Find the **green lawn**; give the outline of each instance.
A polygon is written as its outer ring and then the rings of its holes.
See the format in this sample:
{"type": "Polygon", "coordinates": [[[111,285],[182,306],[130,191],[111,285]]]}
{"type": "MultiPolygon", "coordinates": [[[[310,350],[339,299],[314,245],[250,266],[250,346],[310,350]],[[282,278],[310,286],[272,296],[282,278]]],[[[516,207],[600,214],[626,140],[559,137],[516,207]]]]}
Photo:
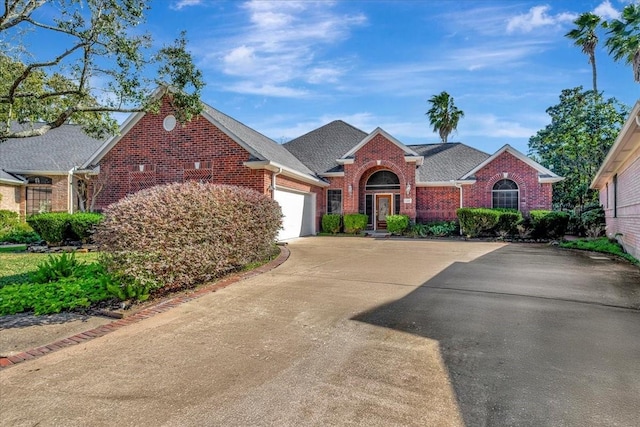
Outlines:
{"type": "MultiPolygon", "coordinates": [[[[19,283],[24,283],[28,281],[29,274],[37,270],[37,265],[47,259],[48,254],[39,254],[23,252],[14,253],[1,251],[0,254],[0,288],[6,284],[19,283]]],[[[91,253],[77,253],[76,257],[79,261],[83,261],[88,263],[96,261],[98,257],[97,253],[93,252],[91,253]]]]}

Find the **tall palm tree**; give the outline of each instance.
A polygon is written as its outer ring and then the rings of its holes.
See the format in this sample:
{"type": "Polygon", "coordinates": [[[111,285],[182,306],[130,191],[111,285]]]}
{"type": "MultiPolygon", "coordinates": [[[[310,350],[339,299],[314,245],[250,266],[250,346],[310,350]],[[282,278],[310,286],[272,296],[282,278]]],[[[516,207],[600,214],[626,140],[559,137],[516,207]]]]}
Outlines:
{"type": "Polygon", "coordinates": [[[608,33],[609,37],[605,43],[608,48],[609,54],[613,55],[614,60],[618,61],[622,59],[628,64],[632,64],[635,82],[640,82],[640,4],[629,4],[623,10],[621,16],[621,20],[615,19],[605,23],[604,26],[609,29],[608,33]]]}
{"type": "Polygon", "coordinates": [[[583,13],[573,22],[577,27],[565,34],[565,37],[573,40],[575,45],[582,48],[582,52],[589,56],[589,62],[592,67],[593,89],[596,94],[597,92],[597,77],[595,52],[598,42],[598,37],[596,33],[596,28],[600,25],[601,18],[593,13],[583,13]]]}
{"type": "Polygon", "coordinates": [[[455,107],[453,98],[446,92],[444,91],[437,95],[433,95],[428,101],[431,105],[431,107],[426,114],[429,118],[430,123],[433,127],[433,132],[438,132],[442,143],[447,143],[448,136],[456,129],[460,118],[464,117],[464,112],[455,107]]]}

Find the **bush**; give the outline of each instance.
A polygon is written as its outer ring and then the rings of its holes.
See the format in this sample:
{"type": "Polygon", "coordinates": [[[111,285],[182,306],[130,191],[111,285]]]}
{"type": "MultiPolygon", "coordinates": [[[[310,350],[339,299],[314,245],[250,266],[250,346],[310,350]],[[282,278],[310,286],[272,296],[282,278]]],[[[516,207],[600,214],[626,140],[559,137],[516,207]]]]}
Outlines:
{"type": "Polygon", "coordinates": [[[45,213],[32,215],[27,218],[27,222],[49,245],[57,245],[62,243],[66,238],[70,236],[69,229],[69,222],[71,215],[67,213],[58,212],[54,213],[45,213]]]}
{"type": "Polygon", "coordinates": [[[485,208],[459,208],[456,212],[462,232],[469,237],[475,237],[491,230],[497,225],[500,217],[500,212],[496,210],[485,208]]]}
{"type": "Polygon", "coordinates": [[[7,210],[0,210],[0,231],[4,228],[8,228],[12,227],[16,225],[20,222],[19,214],[13,211],[7,210]]]}
{"type": "Polygon", "coordinates": [[[406,215],[387,215],[386,219],[387,225],[387,231],[391,233],[400,234],[406,230],[409,226],[409,217],[406,215]]]}
{"type": "Polygon", "coordinates": [[[322,228],[323,232],[328,233],[336,234],[340,231],[341,223],[341,215],[337,214],[326,214],[322,216],[322,228]]]}
{"type": "Polygon", "coordinates": [[[537,238],[558,238],[563,236],[566,232],[569,221],[569,214],[559,211],[537,210],[533,210],[529,212],[533,229],[533,236],[537,238]]]}
{"type": "Polygon", "coordinates": [[[499,213],[498,221],[495,227],[496,234],[503,236],[512,236],[518,232],[517,225],[520,224],[523,219],[522,214],[518,211],[514,210],[498,209],[493,209],[499,213]]]}
{"type": "Polygon", "coordinates": [[[3,228],[0,227],[0,242],[5,243],[30,244],[41,241],[41,237],[36,233],[33,230],[28,224],[19,222],[11,227],[3,228]]]}
{"type": "Polygon", "coordinates": [[[102,221],[103,215],[96,213],[84,213],[80,212],[69,216],[69,225],[71,230],[78,239],[85,243],[90,241],[97,225],[102,221]]]}
{"type": "Polygon", "coordinates": [[[366,228],[368,220],[368,216],[365,214],[345,214],[343,218],[344,224],[344,229],[346,233],[355,234],[359,233],[366,228]]]}
{"type": "Polygon", "coordinates": [[[156,186],[131,195],[108,207],[105,211],[105,219],[98,225],[94,238],[101,250],[101,260],[109,273],[124,280],[123,286],[132,285],[153,290],[162,287],[176,289],[191,286],[214,279],[229,271],[239,268],[249,263],[265,259],[270,253],[281,225],[282,214],[277,202],[264,195],[249,189],[224,185],[217,185],[190,182],[156,186]]]}
{"type": "Polygon", "coordinates": [[[410,234],[414,236],[424,237],[429,236],[442,237],[449,236],[453,235],[456,231],[458,227],[455,221],[434,221],[436,222],[424,223],[417,223],[410,226],[410,234]]]}

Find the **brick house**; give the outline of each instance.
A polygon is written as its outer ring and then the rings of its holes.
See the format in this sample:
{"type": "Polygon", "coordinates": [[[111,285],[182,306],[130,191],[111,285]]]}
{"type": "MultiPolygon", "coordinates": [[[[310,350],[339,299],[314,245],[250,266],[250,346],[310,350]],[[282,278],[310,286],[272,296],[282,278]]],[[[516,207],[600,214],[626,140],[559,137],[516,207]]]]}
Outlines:
{"type": "Polygon", "coordinates": [[[640,101],[638,101],[632,110],[630,115],[591,184],[591,188],[599,190],[599,200],[605,211],[606,225],[606,232],[609,237],[615,238],[621,243],[625,250],[636,258],[640,258],[640,101]]]}
{"type": "Polygon", "coordinates": [[[406,214],[413,220],[420,222],[455,219],[458,207],[492,207],[515,208],[526,214],[532,209],[551,209],[552,184],[561,178],[508,145],[491,155],[460,143],[405,145],[380,128],[368,134],[342,121],[335,121],[283,145],[318,175],[328,181],[326,213],[364,213],[368,215],[370,229],[382,229],[386,228],[385,217],[388,213],[406,214]]]}
{"type": "Polygon", "coordinates": [[[43,135],[34,137],[9,139],[0,143],[0,209],[17,212],[24,219],[26,215],[48,211],[74,211],[79,209],[81,198],[86,196],[80,189],[85,188],[82,175],[78,173],[78,168],[104,142],[87,136],[79,126],[66,124],[61,127],[49,131],[43,135]]]}
{"type": "MultiPolygon", "coordinates": [[[[87,197],[95,201],[95,208],[99,210],[133,192],[159,184],[191,180],[244,186],[270,196],[280,203],[284,216],[280,239],[314,234],[320,230],[321,217],[326,213],[366,213],[369,218],[369,229],[386,229],[386,215],[395,213],[406,214],[414,221],[452,220],[458,207],[506,207],[518,209],[525,214],[532,209],[551,209],[552,183],[563,179],[508,145],[491,155],[460,143],[406,145],[380,128],[368,134],[338,119],[285,144],[280,144],[206,104],[202,113],[184,126],[176,123],[169,98],[164,98],[159,114],[134,113],[123,123],[120,134],[101,143],[80,162],[66,163],[68,182],[77,184],[73,177],[83,173],[93,187],[87,197]]],[[[72,192],[66,191],[68,210],[73,210],[72,192]]],[[[53,209],[63,208],[62,203],[53,209]]]]}

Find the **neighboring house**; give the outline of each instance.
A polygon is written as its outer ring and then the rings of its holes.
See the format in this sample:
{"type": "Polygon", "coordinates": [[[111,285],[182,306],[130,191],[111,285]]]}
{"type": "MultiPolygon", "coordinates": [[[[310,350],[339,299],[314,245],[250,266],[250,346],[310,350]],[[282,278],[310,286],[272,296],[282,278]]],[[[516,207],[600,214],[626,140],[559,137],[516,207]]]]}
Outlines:
{"type": "Polygon", "coordinates": [[[86,135],[80,127],[75,125],[64,125],[37,137],[9,139],[0,143],[0,208],[18,212],[22,218],[30,214],[48,211],[76,211],[79,205],[77,189],[84,187],[78,184],[78,178],[75,174],[75,169],[87,160],[89,156],[96,151],[102,142],[86,135]]]}
{"type": "MultiPolygon", "coordinates": [[[[393,213],[406,214],[414,221],[452,220],[458,207],[498,207],[518,209],[526,214],[533,209],[551,209],[552,184],[562,179],[508,145],[491,155],[459,143],[406,145],[379,128],[368,134],[342,121],[334,121],[285,144],[279,144],[208,105],[199,116],[184,125],[177,124],[168,98],[164,98],[159,114],[133,113],[122,125],[120,134],[100,144],[80,162],[70,160],[62,167],[60,177],[73,180],[70,170],[76,167],[84,174],[91,170],[89,195],[98,211],[138,190],[160,184],[192,180],[248,187],[274,198],[280,203],[284,216],[280,240],[319,232],[322,214],[366,213],[369,218],[369,228],[375,230],[386,229],[386,216],[393,213]]],[[[15,174],[0,164],[9,176],[0,175],[1,186],[26,185],[26,175],[15,174]]],[[[64,203],[53,201],[52,210],[64,209],[64,203]]],[[[67,202],[72,210],[73,193],[67,189],[67,202]]],[[[47,133],[49,139],[56,139],[55,133],[47,133]]]]}
{"type": "Polygon", "coordinates": [[[599,200],[605,211],[606,225],[606,232],[609,237],[617,239],[628,253],[640,259],[640,100],[635,105],[629,117],[591,184],[591,188],[599,190],[599,200]]]}

